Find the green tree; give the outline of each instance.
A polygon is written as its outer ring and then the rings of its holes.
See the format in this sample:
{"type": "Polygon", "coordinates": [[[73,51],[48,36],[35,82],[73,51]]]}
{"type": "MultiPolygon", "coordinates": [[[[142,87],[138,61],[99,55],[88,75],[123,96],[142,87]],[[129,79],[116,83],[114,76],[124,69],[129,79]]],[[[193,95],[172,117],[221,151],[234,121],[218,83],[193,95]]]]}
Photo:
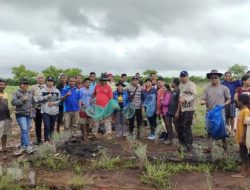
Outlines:
{"type": "Polygon", "coordinates": [[[143,76],[150,76],[152,74],[156,73],[157,75],[158,71],[154,70],[147,69],[149,70],[145,70],[143,73],[143,76]]]}
{"type": "Polygon", "coordinates": [[[76,77],[74,76],[78,75],[82,74],[82,70],[77,68],[73,68],[71,69],[67,69],[63,71],[67,76],[71,76],[76,77]]]}
{"type": "Polygon", "coordinates": [[[230,69],[227,69],[231,72],[236,79],[240,79],[247,71],[248,67],[244,65],[234,64],[236,65],[234,65],[228,68],[230,69]]]}
{"type": "Polygon", "coordinates": [[[37,72],[26,69],[27,68],[23,65],[19,65],[21,66],[13,67],[12,70],[13,75],[14,73],[14,78],[15,80],[19,80],[21,78],[26,78],[30,80],[35,78],[38,73],[37,72]]]}
{"type": "Polygon", "coordinates": [[[59,73],[63,73],[63,70],[61,69],[59,69],[54,66],[50,65],[50,66],[42,71],[42,72],[46,77],[50,76],[57,77],[61,74],[59,73]]]}

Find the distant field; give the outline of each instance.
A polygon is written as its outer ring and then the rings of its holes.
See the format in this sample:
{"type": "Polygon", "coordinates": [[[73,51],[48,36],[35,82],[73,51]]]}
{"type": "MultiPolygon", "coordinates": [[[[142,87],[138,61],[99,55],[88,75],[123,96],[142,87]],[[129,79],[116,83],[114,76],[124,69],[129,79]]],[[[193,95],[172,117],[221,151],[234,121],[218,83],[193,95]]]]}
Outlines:
{"type": "MultiPolygon", "coordinates": [[[[198,97],[197,104],[197,111],[195,113],[194,122],[193,131],[195,135],[199,136],[203,136],[205,133],[204,127],[205,125],[204,118],[205,110],[205,106],[202,106],[198,103],[200,102],[200,98],[202,94],[204,87],[207,84],[201,83],[197,85],[197,89],[199,98],[198,97]]],[[[12,94],[18,89],[18,86],[7,86],[6,91],[8,94],[9,99],[9,103],[11,111],[14,111],[14,107],[12,106],[11,105],[12,94]]]]}

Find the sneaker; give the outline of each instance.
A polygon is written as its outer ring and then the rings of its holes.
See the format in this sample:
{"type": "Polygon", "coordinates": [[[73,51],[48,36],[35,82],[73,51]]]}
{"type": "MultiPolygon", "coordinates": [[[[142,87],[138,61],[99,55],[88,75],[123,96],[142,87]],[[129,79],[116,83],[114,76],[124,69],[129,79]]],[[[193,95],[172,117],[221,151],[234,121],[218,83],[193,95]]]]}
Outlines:
{"type": "Polygon", "coordinates": [[[28,154],[30,154],[34,152],[35,152],[35,150],[32,146],[28,146],[26,150],[28,154]]]}
{"type": "Polygon", "coordinates": [[[156,139],[156,135],[153,135],[153,134],[147,138],[150,140],[155,140],[156,139]]]}
{"type": "Polygon", "coordinates": [[[22,148],[20,149],[13,154],[16,156],[20,156],[24,154],[26,150],[27,149],[22,148]]]}

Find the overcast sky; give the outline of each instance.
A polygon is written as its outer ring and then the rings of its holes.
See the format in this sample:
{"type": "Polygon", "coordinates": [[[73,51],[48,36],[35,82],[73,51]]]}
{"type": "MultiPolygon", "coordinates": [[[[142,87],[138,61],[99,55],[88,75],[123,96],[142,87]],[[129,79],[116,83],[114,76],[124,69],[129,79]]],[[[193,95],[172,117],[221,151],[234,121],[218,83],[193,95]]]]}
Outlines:
{"type": "Polygon", "coordinates": [[[11,77],[11,67],[23,64],[29,69],[40,71],[51,65],[62,68],[81,68],[84,74],[94,71],[98,73],[106,71],[116,74],[141,72],[147,69],[157,69],[162,75],[169,76],[177,75],[182,70],[188,70],[190,74],[203,75],[215,68],[222,72],[234,64],[250,65],[250,1],[243,0],[143,0],[0,0],[0,73],[2,77],[11,77]]]}

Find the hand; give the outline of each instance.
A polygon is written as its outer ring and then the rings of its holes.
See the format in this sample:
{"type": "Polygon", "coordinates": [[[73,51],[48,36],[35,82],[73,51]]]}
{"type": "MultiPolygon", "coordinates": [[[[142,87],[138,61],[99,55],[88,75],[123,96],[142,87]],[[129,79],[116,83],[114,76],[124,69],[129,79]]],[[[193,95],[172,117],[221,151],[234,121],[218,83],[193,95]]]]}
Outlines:
{"type": "Polygon", "coordinates": [[[205,99],[204,101],[203,99],[200,103],[201,105],[205,105],[206,103],[205,99]]]}
{"type": "Polygon", "coordinates": [[[187,102],[186,101],[184,97],[180,97],[179,99],[179,103],[183,104],[183,103],[187,102]]]}
{"type": "Polygon", "coordinates": [[[72,90],[69,90],[66,95],[66,96],[70,96],[72,94],[71,91],[72,90]]]}
{"type": "Polygon", "coordinates": [[[28,96],[26,95],[25,94],[22,98],[23,101],[27,101],[28,100],[28,96]]]}
{"type": "Polygon", "coordinates": [[[47,96],[47,97],[51,97],[52,95],[50,92],[47,96]]]}
{"type": "Polygon", "coordinates": [[[54,106],[54,103],[52,102],[48,102],[48,106],[50,107],[54,106]]]}
{"type": "Polygon", "coordinates": [[[176,113],[175,115],[175,119],[179,119],[179,113],[176,113]]]}
{"type": "Polygon", "coordinates": [[[2,94],[1,96],[0,94],[0,100],[4,99],[3,98],[2,94]]]}

